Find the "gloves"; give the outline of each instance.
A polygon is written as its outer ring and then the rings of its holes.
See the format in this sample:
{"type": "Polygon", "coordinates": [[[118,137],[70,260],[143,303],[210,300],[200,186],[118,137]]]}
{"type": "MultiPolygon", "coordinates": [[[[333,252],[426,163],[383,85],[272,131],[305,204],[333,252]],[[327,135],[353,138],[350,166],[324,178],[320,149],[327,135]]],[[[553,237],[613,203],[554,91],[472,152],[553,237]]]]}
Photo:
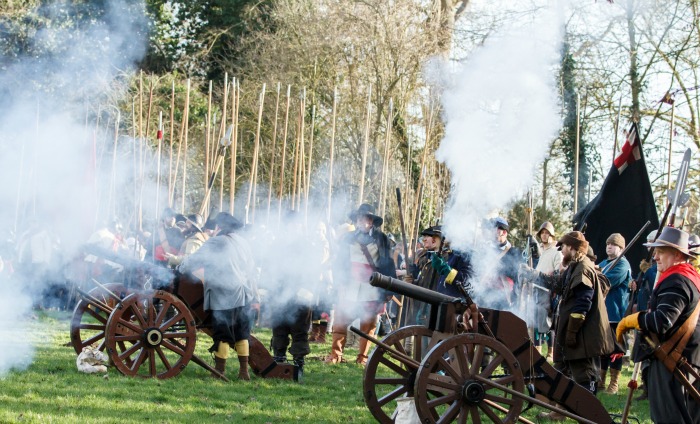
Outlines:
{"type": "Polygon", "coordinates": [[[432,267],[439,275],[444,276],[448,275],[452,269],[446,262],[439,254],[436,253],[432,255],[431,261],[432,267]]]}
{"type": "Polygon", "coordinates": [[[576,347],[577,343],[577,335],[579,331],[583,325],[585,321],[585,315],[580,313],[572,313],[569,317],[566,334],[565,341],[566,346],[572,348],[576,347]]]}
{"type": "Polygon", "coordinates": [[[524,280],[531,281],[539,279],[539,272],[530,267],[526,264],[520,264],[518,271],[518,280],[521,281],[526,281],[524,280]]]}
{"type": "Polygon", "coordinates": [[[625,317],[618,323],[616,331],[616,337],[618,342],[622,344],[624,333],[631,329],[635,329],[640,330],[639,321],[639,317],[640,311],[629,315],[625,317]]]}

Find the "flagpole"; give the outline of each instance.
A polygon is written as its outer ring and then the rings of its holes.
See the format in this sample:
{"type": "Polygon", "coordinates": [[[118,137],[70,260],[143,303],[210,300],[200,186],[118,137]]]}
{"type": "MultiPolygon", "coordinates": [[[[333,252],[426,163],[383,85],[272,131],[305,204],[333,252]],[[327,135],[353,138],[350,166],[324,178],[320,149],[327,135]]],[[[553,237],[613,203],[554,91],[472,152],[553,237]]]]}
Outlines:
{"type": "MultiPolygon", "coordinates": [[[[621,95],[618,106],[618,111],[615,124],[614,146],[613,155],[613,162],[614,162],[618,148],[619,125],[621,114],[622,96],[621,95]]],[[[589,186],[590,188],[590,183],[589,186]]]]}
{"type": "Polygon", "coordinates": [[[577,92],[576,107],[576,134],[574,166],[574,203],[573,210],[575,215],[578,210],[578,194],[579,184],[578,180],[579,174],[579,156],[580,134],[580,116],[579,112],[580,102],[580,96],[577,92]]]}

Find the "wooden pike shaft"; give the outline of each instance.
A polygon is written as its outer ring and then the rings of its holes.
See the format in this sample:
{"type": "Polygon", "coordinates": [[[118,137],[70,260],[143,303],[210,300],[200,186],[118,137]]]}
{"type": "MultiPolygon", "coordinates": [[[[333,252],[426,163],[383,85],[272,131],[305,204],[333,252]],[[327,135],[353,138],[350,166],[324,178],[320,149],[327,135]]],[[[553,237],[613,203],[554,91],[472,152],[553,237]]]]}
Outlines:
{"type": "Polygon", "coordinates": [[[370,130],[371,106],[371,102],[372,84],[370,83],[368,88],[367,97],[367,112],[366,117],[365,132],[362,150],[362,157],[360,179],[358,200],[357,203],[359,204],[363,203],[364,196],[364,192],[366,169],[367,155],[369,142],[370,130]]]}
{"type": "Polygon", "coordinates": [[[207,113],[205,133],[205,163],[204,184],[205,190],[207,187],[209,182],[210,170],[209,166],[210,162],[210,140],[211,120],[212,116],[211,112],[212,102],[212,96],[213,84],[212,80],[209,80],[208,92],[207,113]]]}
{"type": "Polygon", "coordinates": [[[278,121],[279,107],[280,93],[281,85],[278,81],[277,86],[275,108],[274,122],[273,127],[273,133],[271,145],[271,163],[269,172],[268,185],[268,194],[267,209],[266,224],[270,225],[269,224],[271,205],[273,186],[273,178],[275,165],[276,153],[276,145],[278,121]]]}
{"type": "Polygon", "coordinates": [[[294,166],[293,170],[292,191],[292,202],[291,206],[292,210],[295,210],[296,200],[297,195],[296,191],[297,185],[297,177],[299,157],[299,153],[301,126],[301,117],[303,114],[303,106],[300,101],[300,113],[297,119],[297,124],[296,141],[294,151],[294,166]]]}
{"type": "Polygon", "coordinates": [[[284,124],[283,137],[282,156],[280,168],[278,199],[278,226],[281,219],[282,203],[283,194],[284,186],[284,179],[286,160],[287,141],[288,129],[288,123],[290,103],[290,95],[291,85],[288,85],[286,97],[287,99],[286,103],[284,124]]]}
{"type": "Polygon", "coordinates": [[[118,146],[119,129],[120,121],[120,113],[121,112],[117,111],[117,116],[115,121],[114,140],[112,156],[112,165],[111,169],[112,173],[110,180],[110,188],[109,192],[107,213],[112,216],[116,216],[115,206],[113,202],[116,195],[116,162],[118,146]]]}
{"type": "Polygon", "coordinates": [[[232,132],[231,158],[230,171],[230,213],[233,214],[235,207],[235,185],[236,175],[237,155],[238,127],[239,121],[238,117],[240,93],[240,82],[235,78],[233,79],[232,94],[232,104],[231,108],[232,132]]]}
{"type": "Polygon", "coordinates": [[[308,219],[308,212],[311,174],[313,151],[314,135],[316,108],[314,104],[312,107],[312,115],[311,130],[309,140],[309,150],[307,168],[306,176],[305,199],[305,223],[308,219]]]}
{"type": "Polygon", "coordinates": [[[254,145],[253,160],[251,171],[251,174],[248,191],[248,198],[246,206],[246,223],[248,223],[248,217],[251,205],[251,201],[256,202],[252,198],[254,182],[257,172],[257,161],[259,149],[261,125],[264,106],[264,102],[266,85],[264,82],[262,88],[259,98],[259,107],[257,125],[254,145]]]}
{"type": "Polygon", "coordinates": [[[174,123],[175,83],[173,79],[172,86],[171,94],[170,113],[170,124],[169,147],[169,158],[168,181],[168,206],[172,208],[173,191],[172,160],[173,153],[174,135],[174,123]]]}
{"type": "Polygon", "coordinates": [[[416,213],[414,220],[413,230],[411,235],[412,243],[411,249],[413,250],[419,229],[421,215],[420,213],[422,201],[422,196],[426,171],[425,165],[427,160],[428,151],[430,150],[430,146],[433,120],[433,109],[431,105],[429,108],[428,118],[426,128],[426,140],[422,157],[417,191],[417,195],[415,199],[414,209],[416,213]]]}
{"type": "Polygon", "coordinates": [[[162,152],[163,130],[162,115],[162,111],[160,111],[158,120],[157,141],[157,169],[156,178],[157,182],[156,189],[155,212],[155,216],[156,222],[158,222],[160,211],[160,202],[161,180],[161,162],[162,152]]]}
{"type": "Polygon", "coordinates": [[[186,189],[187,175],[188,144],[189,120],[189,109],[190,95],[191,81],[189,78],[187,81],[186,99],[185,106],[185,118],[183,123],[184,133],[184,141],[183,164],[182,192],[180,212],[184,212],[185,210],[186,189]]]}
{"type": "Polygon", "coordinates": [[[670,189],[671,185],[671,176],[672,152],[672,148],[674,136],[675,112],[675,103],[671,105],[671,114],[670,127],[668,156],[667,179],[667,193],[670,189]]]}
{"type": "Polygon", "coordinates": [[[580,134],[580,113],[579,109],[580,103],[580,96],[577,92],[576,107],[576,137],[574,155],[574,196],[573,211],[575,215],[578,210],[578,198],[579,182],[578,184],[579,176],[579,156],[580,134]]]}
{"type": "Polygon", "coordinates": [[[329,167],[328,186],[327,209],[327,221],[330,222],[331,221],[332,199],[333,181],[334,161],[334,151],[335,139],[336,125],[337,103],[337,87],[334,87],[333,98],[332,119],[331,136],[329,158],[329,167]]]}
{"type": "MultiPolygon", "coordinates": [[[[228,82],[228,73],[225,73],[223,104],[220,126],[219,135],[218,139],[220,143],[224,137],[227,129],[227,122],[228,96],[229,83],[228,82]]],[[[216,140],[212,140],[212,152],[217,151],[217,147],[216,140]]],[[[214,161],[212,156],[212,165],[214,161]]]]}
{"type": "Polygon", "coordinates": [[[393,99],[390,99],[386,125],[386,131],[384,151],[380,189],[380,216],[385,216],[386,200],[386,193],[388,181],[389,156],[393,115],[393,99]]]}

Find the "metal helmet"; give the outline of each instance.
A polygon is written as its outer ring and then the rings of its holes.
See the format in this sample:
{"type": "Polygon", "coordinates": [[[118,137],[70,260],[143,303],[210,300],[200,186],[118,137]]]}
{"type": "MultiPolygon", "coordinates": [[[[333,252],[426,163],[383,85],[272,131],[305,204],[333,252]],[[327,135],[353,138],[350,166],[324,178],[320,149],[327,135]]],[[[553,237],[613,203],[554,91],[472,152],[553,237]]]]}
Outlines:
{"type": "Polygon", "coordinates": [[[648,234],[646,239],[648,243],[649,242],[653,242],[656,238],[658,231],[659,230],[653,230],[648,234]]]}

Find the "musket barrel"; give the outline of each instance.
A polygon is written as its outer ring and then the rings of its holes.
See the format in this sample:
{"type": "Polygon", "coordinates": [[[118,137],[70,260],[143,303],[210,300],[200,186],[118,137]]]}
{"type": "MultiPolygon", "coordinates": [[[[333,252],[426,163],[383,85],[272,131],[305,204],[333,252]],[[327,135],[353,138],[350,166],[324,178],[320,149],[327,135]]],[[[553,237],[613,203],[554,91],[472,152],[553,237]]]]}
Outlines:
{"type": "Polygon", "coordinates": [[[382,288],[432,305],[436,305],[442,303],[450,303],[461,302],[460,298],[449,296],[427,289],[393,278],[374,272],[370,278],[370,283],[372,286],[382,288]]]}

